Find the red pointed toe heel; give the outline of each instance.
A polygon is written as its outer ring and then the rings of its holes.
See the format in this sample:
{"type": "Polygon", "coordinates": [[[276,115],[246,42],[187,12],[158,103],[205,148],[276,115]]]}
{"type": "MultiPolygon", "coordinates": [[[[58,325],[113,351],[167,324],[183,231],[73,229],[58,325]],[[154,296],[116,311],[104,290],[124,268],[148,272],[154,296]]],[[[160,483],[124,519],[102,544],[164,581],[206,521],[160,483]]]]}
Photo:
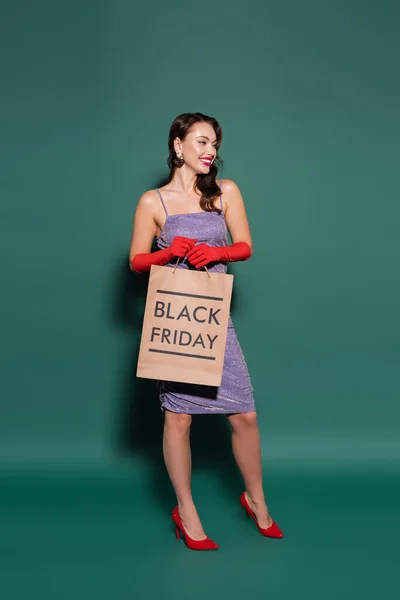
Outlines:
{"type": "Polygon", "coordinates": [[[178,510],[178,506],[176,506],[172,513],[172,519],[175,524],[176,528],[176,539],[180,541],[180,533],[182,532],[183,537],[187,547],[193,550],[215,550],[219,548],[218,544],[214,542],[214,541],[207,537],[203,540],[194,540],[190,538],[184,529],[182,522],[180,518],[178,510]]]}
{"type": "Polygon", "coordinates": [[[244,491],[240,497],[240,502],[246,512],[247,516],[253,519],[259,531],[263,536],[268,537],[276,538],[280,539],[284,537],[283,533],[277,524],[273,521],[271,525],[267,528],[261,528],[258,523],[256,516],[250,507],[248,503],[244,491]]]}

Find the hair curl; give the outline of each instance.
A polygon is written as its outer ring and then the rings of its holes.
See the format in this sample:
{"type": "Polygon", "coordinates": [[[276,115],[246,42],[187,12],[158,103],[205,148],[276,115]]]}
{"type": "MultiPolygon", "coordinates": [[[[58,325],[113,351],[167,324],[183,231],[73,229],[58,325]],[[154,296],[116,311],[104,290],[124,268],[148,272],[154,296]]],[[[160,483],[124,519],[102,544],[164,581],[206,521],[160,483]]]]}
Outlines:
{"type": "Polygon", "coordinates": [[[223,161],[218,155],[218,150],[222,141],[222,130],[220,125],[216,119],[200,113],[185,113],[176,117],[170,128],[169,138],[168,142],[169,150],[168,165],[170,169],[169,180],[170,182],[177,167],[177,156],[174,147],[174,140],[177,138],[184,140],[191,128],[195,123],[202,122],[209,123],[213,128],[215,132],[217,144],[217,154],[211,166],[208,174],[198,174],[196,179],[195,186],[201,193],[200,208],[206,212],[216,212],[221,213],[221,210],[215,206],[215,200],[221,196],[222,192],[216,181],[219,168],[223,165],[223,161]]]}

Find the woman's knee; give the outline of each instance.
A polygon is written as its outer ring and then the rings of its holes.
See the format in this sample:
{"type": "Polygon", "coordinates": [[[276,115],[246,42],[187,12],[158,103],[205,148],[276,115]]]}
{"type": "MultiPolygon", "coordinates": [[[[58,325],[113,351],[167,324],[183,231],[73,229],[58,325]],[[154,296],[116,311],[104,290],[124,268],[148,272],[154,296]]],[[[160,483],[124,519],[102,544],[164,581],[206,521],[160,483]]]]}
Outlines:
{"type": "Polygon", "coordinates": [[[186,433],[190,428],[192,421],[192,416],[188,414],[174,413],[170,411],[165,411],[165,425],[168,429],[173,430],[182,434],[186,433]]]}
{"type": "Polygon", "coordinates": [[[228,418],[234,431],[239,431],[243,430],[257,427],[257,415],[255,411],[248,413],[241,413],[232,415],[228,418]]]}

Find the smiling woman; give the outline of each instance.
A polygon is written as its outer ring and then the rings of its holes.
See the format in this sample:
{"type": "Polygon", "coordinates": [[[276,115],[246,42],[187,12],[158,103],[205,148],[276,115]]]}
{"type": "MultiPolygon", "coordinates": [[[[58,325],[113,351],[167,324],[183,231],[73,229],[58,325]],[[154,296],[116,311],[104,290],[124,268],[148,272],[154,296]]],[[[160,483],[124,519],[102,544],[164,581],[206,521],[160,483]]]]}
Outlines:
{"type": "Polygon", "coordinates": [[[177,117],[170,128],[168,165],[170,169],[170,179],[173,178],[175,167],[180,168],[184,165],[191,168],[197,175],[196,187],[201,194],[200,203],[201,210],[220,211],[214,205],[214,200],[218,198],[221,192],[216,182],[216,176],[222,161],[217,154],[222,141],[222,130],[217,120],[211,117],[206,117],[200,113],[184,114],[177,117]]]}
{"type": "MultiPolygon", "coordinates": [[[[150,270],[151,265],[175,266],[178,256],[180,269],[200,269],[206,265],[210,272],[227,273],[227,263],[248,260],[252,253],[252,239],[242,196],[237,185],[232,180],[216,181],[220,161],[218,153],[222,140],[222,130],[216,119],[199,113],[187,113],[177,117],[170,128],[168,164],[170,168],[169,183],[162,188],[146,192],[139,200],[135,214],[130,250],[130,267],[138,274],[150,270]],[[150,252],[155,235],[159,251],[150,252]],[[228,230],[233,244],[228,245],[227,234],[228,230]]],[[[165,463],[179,503],[171,515],[177,527],[177,537],[181,531],[189,548],[203,550],[213,550],[219,547],[204,532],[192,498],[190,483],[190,467],[191,461],[189,435],[192,414],[227,414],[232,428],[232,440],[234,455],[243,476],[246,488],[240,499],[243,508],[255,521],[263,536],[282,538],[282,532],[269,516],[262,485],[260,440],[252,387],[246,363],[232,323],[229,319],[222,379],[221,385],[217,388],[163,381],[159,382],[161,406],[165,413],[163,447],[165,463]]],[[[166,333],[155,332],[155,336],[166,333]]]]}

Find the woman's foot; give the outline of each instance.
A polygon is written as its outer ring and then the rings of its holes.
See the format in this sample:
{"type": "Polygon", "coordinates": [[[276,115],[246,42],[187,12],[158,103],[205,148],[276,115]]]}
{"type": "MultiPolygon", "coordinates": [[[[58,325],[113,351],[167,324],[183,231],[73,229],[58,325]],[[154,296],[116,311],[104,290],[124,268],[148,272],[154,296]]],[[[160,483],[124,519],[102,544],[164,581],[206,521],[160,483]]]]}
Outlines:
{"type": "Polygon", "coordinates": [[[186,544],[189,549],[196,550],[217,550],[219,546],[211,539],[204,535],[199,539],[191,537],[187,531],[181,519],[179,512],[178,506],[176,506],[172,513],[172,519],[175,524],[176,528],[176,537],[178,541],[182,534],[186,544]]]}
{"type": "Polygon", "coordinates": [[[200,519],[194,506],[190,507],[185,507],[179,506],[178,513],[184,528],[189,537],[194,540],[199,541],[206,539],[207,537],[203,529],[200,519]]]}
{"type": "Polygon", "coordinates": [[[240,497],[240,502],[248,516],[252,518],[261,534],[266,537],[279,538],[283,538],[283,533],[279,527],[271,518],[268,513],[268,510],[265,505],[265,501],[258,504],[250,499],[244,491],[240,497]],[[255,513],[257,509],[258,514],[255,513]],[[262,525],[259,524],[261,520],[262,525]],[[252,501],[252,507],[250,504],[252,501]]]}
{"type": "Polygon", "coordinates": [[[244,494],[248,504],[252,511],[256,517],[258,525],[263,529],[267,529],[272,525],[273,521],[271,517],[269,516],[268,509],[266,505],[265,501],[259,502],[254,502],[249,496],[246,491],[244,494]]]}

